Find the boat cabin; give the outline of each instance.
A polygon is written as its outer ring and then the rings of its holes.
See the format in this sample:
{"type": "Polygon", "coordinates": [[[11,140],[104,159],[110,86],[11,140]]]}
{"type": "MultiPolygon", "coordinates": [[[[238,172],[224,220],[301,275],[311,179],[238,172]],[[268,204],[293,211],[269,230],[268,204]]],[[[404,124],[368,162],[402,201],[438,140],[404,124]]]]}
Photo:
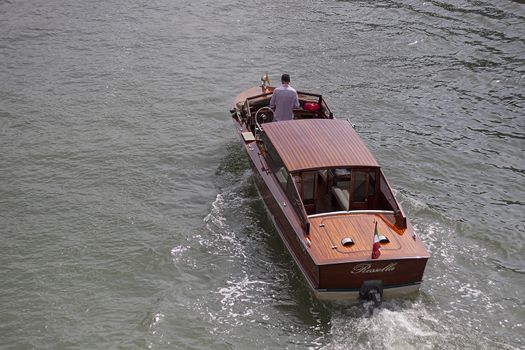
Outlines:
{"type": "MultiPolygon", "coordinates": [[[[298,212],[304,207],[307,216],[337,212],[345,212],[359,210],[382,210],[401,212],[397,203],[376,160],[347,120],[308,119],[263,124],[259,136],[266,161],[286,194],[298,212]]],[[[403,226],[403,215],[399,225],[403,226]]]]}
{"type": "Polygon", "coordinates": [[[394,211],[397,227],[406,228],[406,217],[394,197],[379,164],[358,135],[349,121],[334,118],[322,95],[297,91],[301,107],[294,110],[294,119],[290,121],[273,122],[273,113],[268,107],[273,91],[272,86],[261,90],[255,87],[236,97],[236,108],[232,109],[233,116],[249,131],[242,133],[246,142],[255,141],[269,166],[276,177],[287,197],[291,200],[298,215],[303,218],[304,225],[308,226],[308,216],[360,210],[379,210],[394,211]]]}

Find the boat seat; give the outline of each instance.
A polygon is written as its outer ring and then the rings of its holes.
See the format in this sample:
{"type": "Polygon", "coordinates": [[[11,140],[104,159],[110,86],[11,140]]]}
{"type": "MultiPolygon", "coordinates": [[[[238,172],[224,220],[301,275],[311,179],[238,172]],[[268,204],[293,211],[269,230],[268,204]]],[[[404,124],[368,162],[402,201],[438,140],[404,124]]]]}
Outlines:
{"type": "Polygon", "coordinates": [[[349,210],[349,197],[350,199],[349,191],[346,189],[342,189],[338,187],[334,186],[333,188],[332,186],[332,192],[337,201],[342,208],[343,209],[347,211],[349,210]]]}

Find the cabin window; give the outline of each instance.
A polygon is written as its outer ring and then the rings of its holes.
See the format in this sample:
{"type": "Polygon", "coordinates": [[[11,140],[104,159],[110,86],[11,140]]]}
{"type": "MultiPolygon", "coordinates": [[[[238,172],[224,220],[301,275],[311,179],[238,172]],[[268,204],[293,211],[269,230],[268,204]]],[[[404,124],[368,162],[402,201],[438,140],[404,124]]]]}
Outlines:
{"type": "Polygon", "coordinates": [[[366,187],[367,173],[363,172],[355,172],[354,175],[354,187],[353,196],[352,200],[358,202],[363,202],[365,201],[366,191],[366,187]]]}
{"type": "Polygon", "coordinates": [[[286,188],[287,197],[289,198],[293,206],[300,211],[302,210],[302,202],[299,194],[297,190],[298,186],[299,186],[300,189],[300,183],[297,185],[297,181],[300,180],[300,177],[294,176],[289,176],[286,188]]]}
{"type": "Polygon", "coordinates": [[[335,174],[335,177],[338,179],[349,179],[351,175],[351,169],[336,169],[334,170],[335,174]]]}
{"type": "Polygon", "coordinates": [[[297,190],[298,186],[296,185],[297,181],[301,177],[293,176],[288,175],[288,179],[286,187],[286,193],[289,200],[292,206],[299,217],[300,218],[302,227],[308,232],[309,230],[309,222],[307,217],[299,194],[297,190]]]}
{"type": "Polygon", "coordinates": [[[284,166],[284,164],[277,152],[265,134],[263,133],[261,137],[263,142],[264,147],[268,153],[269,157],[265,157],[267,160],[273,173],[274,173],[281,185],[285,190],[288,176],[288,172],[284,166]]]}
{"type": "Polygon", "coordinates": [[[278,169],[275,173],[276,176],[283,189],[286,189],[287,181],[288,177],[288,173],[285,167],[283,165],[282,167],[278,169]]]}
{"type": "Polygon", "coordinates": [[[330,189],[332,196],[340,210],[352,210],[369,209],[377,205],[375,197],[377,174],[375,169],[365,168],[348,169],[342,168],[330,170],[329,174],[333,177],[330,189]]]}
{"type": "Polygon", "coordinates": [[[334,174],[334,184],[338,187],[342,189],[348,190],[350,189],[351,181],[351,173],[352,175],[351,169],[335,169],[334,174]]]}
{"type": "Polygon", "coordinates": [[[333,180],[332,193],[336,201],[338,202],[339,210],[349,210],[350,199],[351,179],[352,172],[351,169],[340,168],[332,170],[333,180]]]}
{"type": "Polygon", "coordinates": [[[264,147],[268,153],[271,159],[273,164],[272,168],[275,172],[276,168],[279,168],[284,166],[284,165],[274,146],[273,146],[265,133],[262,133],[261,138],[263,142],[264,147]]]}
{"type": "Polygon", "coordinates": [[[303,193],[303,201],[306,203],[312,203],[314,202],[315,194],[315,184],[316,174],[314,173],[306,173],[302,175],[303,179],[303,187],[302,185],[303,193]]]}
{"type": "Polygon", "coordinates": [[[369,182],[368,195],[371,197],[375,195],[375,175],[376,177],[375,171],[371,171],[369,174],[369,182]]]}

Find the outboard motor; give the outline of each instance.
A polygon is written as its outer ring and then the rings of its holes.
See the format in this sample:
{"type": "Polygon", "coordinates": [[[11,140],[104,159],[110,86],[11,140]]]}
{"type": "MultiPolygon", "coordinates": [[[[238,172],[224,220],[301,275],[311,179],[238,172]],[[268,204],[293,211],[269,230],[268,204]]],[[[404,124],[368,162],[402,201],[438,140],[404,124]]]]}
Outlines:
{"type": "Polygon", "coordinates": [[[379,307],[381,305],[383,296],[383,280],[367,280],[361,285],[359,294],[361,299],[369,301],[372,301],[375,307],[379,307]]]}

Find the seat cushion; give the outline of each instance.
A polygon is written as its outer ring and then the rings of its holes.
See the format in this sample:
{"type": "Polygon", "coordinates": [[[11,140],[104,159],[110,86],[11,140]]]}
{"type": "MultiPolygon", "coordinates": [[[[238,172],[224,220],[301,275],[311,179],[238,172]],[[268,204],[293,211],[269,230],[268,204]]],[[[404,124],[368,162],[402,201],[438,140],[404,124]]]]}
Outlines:
{"type": "Polygon", "coordinates": [[[332,191],[335,197],[342,208],[347,211],[349,210],[349,191],[346,189],[342,189],[336,186],[332,187],[332,191]]]}

